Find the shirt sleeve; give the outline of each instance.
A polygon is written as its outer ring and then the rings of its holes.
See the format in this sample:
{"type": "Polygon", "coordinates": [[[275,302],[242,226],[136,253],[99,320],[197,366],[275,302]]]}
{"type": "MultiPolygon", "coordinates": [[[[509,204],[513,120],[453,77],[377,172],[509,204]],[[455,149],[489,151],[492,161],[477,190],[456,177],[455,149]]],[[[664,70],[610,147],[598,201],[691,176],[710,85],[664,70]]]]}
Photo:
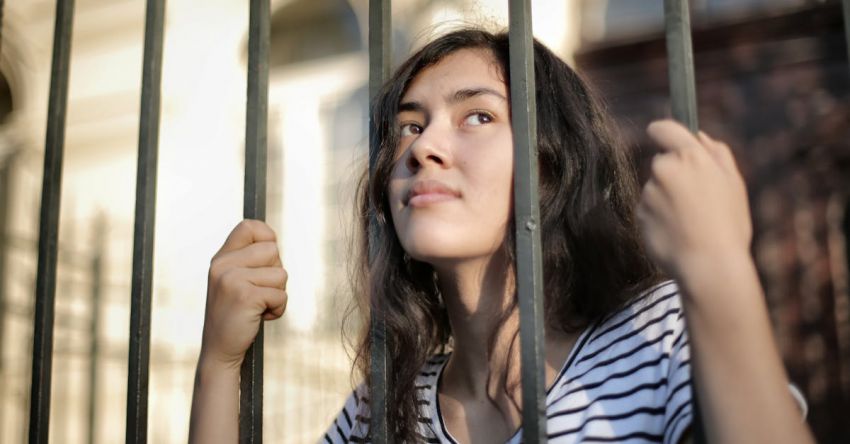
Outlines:
{"type": "Polygon", "coordinates": [[[326,444],[343,444],[351,442],[367,442],[369,421],[368,406],[368,401],[362,385],[356,388],[347,398],[340,412],[331,424],[319,442],[326,444]]]}
{"type": "Polygon", "coordinates": [[[691,425],[693,415],[690,353],[688,336],[685,324],[684,313],[680,311],[674,331],[674,339],[670,351],[670,358],[668,370],[668,389],[664,419],[664,444],[678,444],[691,425]]]}

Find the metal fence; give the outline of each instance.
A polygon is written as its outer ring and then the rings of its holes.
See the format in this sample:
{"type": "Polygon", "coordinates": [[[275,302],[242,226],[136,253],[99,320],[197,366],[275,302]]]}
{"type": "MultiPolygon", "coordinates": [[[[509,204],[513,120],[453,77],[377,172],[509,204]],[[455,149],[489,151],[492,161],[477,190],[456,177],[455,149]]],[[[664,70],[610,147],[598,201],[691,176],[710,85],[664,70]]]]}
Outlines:
{"type": "MultiPolygon", "coordinates": [[[[545,384],[543,365],[542,267],[540,248],[539,213],[537,182],[535,93],[530,0],[509,0],[511,101],[515,157],[515,202],[517,266],[517,286],[519,295],[523,414],[523,442],[546,443],[545,384]]],[[[132,276],[126,439],[127,443],[147,442],[148,392],[155,201],[165,0],[148,0],[146,15],[132,276]]],[[[47,443],[50,408],[58,234],[65,121],[67,101],[74,0],[57,0],[39,231],[29,437],[31,443],[47,443]]],[[[249,25],[244,218],[265,219],[270,0],[251,0],[249,25]]],[[[687,0],[664,0],[672,115],[695,131],[697,127],[696,97],[687,0]]],[[[240,442],[252,443],[262,441],[263,373],[263,328],[249,350],[242,368],[240,398],[240,442]]],[[[369,1],[369,93],[372,98],[390,73],[390,43],[391,17],[390,0],[369,1]]],[[[371,329],[375,346],[372,361],[372,439],[379,444],[394,441],[388,432],[385,415],[386,375],[386,338],[381,320],[373,318],[371,329]]],[[[845,28],[850,20],[850,0],[843,0],[845,28]]],[[[697,413],[694,426],[696,441],[703,440],[697,413]]],[[[378,147],[371,145],[369,154],[371,171],[378,147]]],[[[850,31],[846,33],[850,49],[850,31]]]]}

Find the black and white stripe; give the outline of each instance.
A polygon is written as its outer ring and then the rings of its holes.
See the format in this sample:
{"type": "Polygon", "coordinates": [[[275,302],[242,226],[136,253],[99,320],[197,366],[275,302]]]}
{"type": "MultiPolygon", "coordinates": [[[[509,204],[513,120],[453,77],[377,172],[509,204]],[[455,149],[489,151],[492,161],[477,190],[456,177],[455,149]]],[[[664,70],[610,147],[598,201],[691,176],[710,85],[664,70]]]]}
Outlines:
{"type": "MultiPolygon", "coordinates": [[[[622,309],[589,327],[579,338],[558,377],[547,393],[548,438],[551,443],[602,442],[633,443],[678,443],[691,421],[690,353],[681,304],[675,283],[667,282],[644,293],[622,309]]],[[[444,425],[437,398],[439,378],[449,355],[438,355],[428,361],[415,383],[422,409],[420,432],[425,443],[456,443],[444,425]]],[[[368,418],[368,405],[354,401],[365,394],[356,392],[350,396],[343,409],[322,440],[327,443],[366,442],[368,420],[359,427],[352,427],[353,411],[368,418]]],[[[514,444],[521,443],[521,432],[517,432],[508,442],[514,444]]]]}

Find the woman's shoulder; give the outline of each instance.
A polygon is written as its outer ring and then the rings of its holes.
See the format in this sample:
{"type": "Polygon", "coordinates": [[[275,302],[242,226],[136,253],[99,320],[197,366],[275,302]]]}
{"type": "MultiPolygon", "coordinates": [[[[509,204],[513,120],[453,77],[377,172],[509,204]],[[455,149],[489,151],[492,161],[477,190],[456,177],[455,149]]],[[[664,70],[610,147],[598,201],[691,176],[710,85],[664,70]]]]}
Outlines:
{"type": "Polygon", "coordinates": [[[676,284],[670,280],[643,291],[622,308],[594,324],[582,336],[565,368],[548,398],[549,433],[551,442],[571,442],[596,439],[614,442],[627,441],[638,438],[653,441],[676,442],[690,422],[690,370],[688,342],[681,302],[676,284]]]}
{"type": "Polygon", "coordinates": [[[591,327],[587,334],[587,338],[576,363],[598,363],[610,360],[622,361],[644,357],[653,354],[669,354],[673,349],[687,343],[684,321],[684,314],[678,288],[674,281],[665,281],[642,292],[620,309],[604,318],[591,327]]]}
{"type": "Polygon", "coordinates": [[[660,322],[666,325],[684,323],[681,299],[678,286],[673,280],[667,280],[642,291],[628,301],[624,306],[602,319],[597,325],[595,336],[600,336],[617,329],[630,329],[647,322],[660,322]]]}
{"type": "MultiPolygon", "coordinates": [[[[365,442],[369,439],[370,405],[370,395],[366,383],[360,383],[348,396],[337,416],[331,424],[320,442],[326,443],[357,442],[365,442]]],[[[416,395],[422,404],[421,419],[427,419],[431,412],[431,404],[434,400],[434,395],[440,373],[451,353],[437,353],[428,358],[421,368],[415,382],[416,395]]],[[[425,433],[426,438],[431,433],[425,433]]]]}

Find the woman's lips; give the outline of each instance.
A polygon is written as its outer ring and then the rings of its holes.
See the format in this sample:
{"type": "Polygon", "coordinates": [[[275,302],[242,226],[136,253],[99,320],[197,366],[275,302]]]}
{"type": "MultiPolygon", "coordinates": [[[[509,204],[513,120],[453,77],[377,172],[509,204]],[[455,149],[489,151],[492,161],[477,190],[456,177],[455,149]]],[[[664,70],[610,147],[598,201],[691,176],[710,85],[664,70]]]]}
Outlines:
{"type": "Polygon", "coordinates": [[[444,183],[434,180],[421,180],[414,183],[408,194],[407,205],[413,207],[421,207],[458,198],[461,194],[444,183]]]}

